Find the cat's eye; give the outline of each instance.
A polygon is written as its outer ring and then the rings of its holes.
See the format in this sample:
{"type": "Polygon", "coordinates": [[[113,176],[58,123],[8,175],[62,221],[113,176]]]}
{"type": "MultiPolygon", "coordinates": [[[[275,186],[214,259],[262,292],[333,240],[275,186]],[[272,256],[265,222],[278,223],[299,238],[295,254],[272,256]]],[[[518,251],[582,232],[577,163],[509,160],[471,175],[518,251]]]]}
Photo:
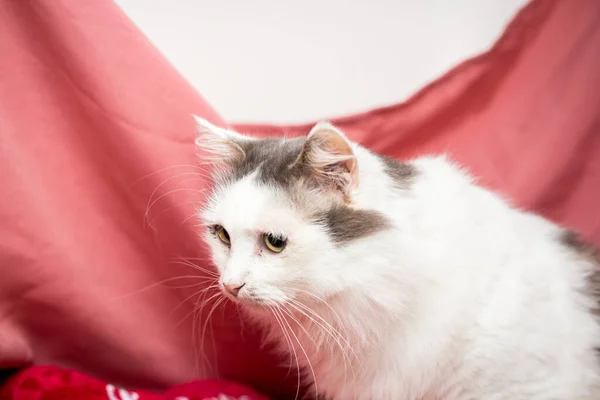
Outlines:
{"type": "Polygon", "coordinates": [[[231,244],[230,237],[228,233],[223,226],[219,225],[218,225],[214,227],[216,233],[218,237],[221,241],[222,242],[228,246],[231,244]]]}
{"type": "Polygon", "coordinates": [[[275,253],[279,253],[283,251],[287,245],[287,241],[284,237],[270,233],[264,233],[263,238],[266,248],[275,253]]]}

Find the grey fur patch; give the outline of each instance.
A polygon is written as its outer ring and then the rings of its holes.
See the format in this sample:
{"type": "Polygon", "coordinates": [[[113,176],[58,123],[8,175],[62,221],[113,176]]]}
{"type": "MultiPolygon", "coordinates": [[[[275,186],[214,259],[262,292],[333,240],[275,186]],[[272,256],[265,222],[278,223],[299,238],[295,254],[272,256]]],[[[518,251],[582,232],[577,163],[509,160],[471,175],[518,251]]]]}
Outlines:
{"type": "Polygon", "coordinates": [[[600,251],[593,245],[582,240],[578,234],[572,231],[566,230],[562,232],[560,239],[561,243],[583,257],[597,264],[600,264],[600,251]]]}
{"type": "Polygon", "coordinates": [[[583,258],[591,263],[594,267],[591,273],[588,277],[588,290],[590,295],[592,295],[598,304],[598,311],[600,314],[600,252],[596,246],[586,242],[575,232],[566,230],[561,233],[560,238],[561,243],[583,258]]]}
{"type": "Polygon", "coordinates": [[[591,311],[600,318],[600,251],[593,245],[582,240],[578,234],[572,231],[566,230],[561,233],[560,242],[583,259],[589,261],[592,267],[587,277],[586,294],[590,296],[595,300],[596,308],[591,311]]]}
{"type": "Polygon", "coordinates": [[[257,170],[257,178],[259,182],[266,184],[276,184],[284,187],[290,185],[294,178],[298,178],[305,172],[302,167],[302,163],[295,163],[302,152],[306,137],[301,137],[292,139],[281,139],[275,138],[249,141],[241,144],[246,156],[233,166],[232,173],[233,180],[237,180],[257,170]]]}
{"type": "MultiPolygon", "coordinates": [[[[600,321],[600,251],[593,245],[582,240],[576,232],[566,230],[561,233],[560,242],[583,259],[589,261],[592,267],[587,276],[585,294],[591,297],[594,301],[595,307],[590,310],[600,321]]],[[[596,348],[595,351],[600,363],[600,348],[596,348]]]]}
{"type": "MultiPolygon", "coordinates": [[[[319,185],[311,177],[311,173],[300,159],[306,140],[306,136],[292,139],[283,139],[277,138],[247,141],[238,143],[245,153],[244,157],[231,165],[229,171],[220,183],[225,185],[230,184],[256,171],[258,183],[277,186],[287,192],[291,199],[305,214],[308,218],[325,226],[330,234],[333,242],[339,246],[388,228],[392,225],[382,214],[373,210],[360,210],[319,197],[310,190],[319,185]]],[[[395,164],[402,164],[392,159],[389,164],[394,166],[395,175],[398,179],[401,167],[395,164]]]]}
{"type": "Polygon", "coordinates": [[[388,176],[390,176],[398,188],[407,189],[414,178],[417,174],[417,170],[414,165],[405,162],[399,161],[389,157],[385,156],[379,156],[384,165],[384,170],[388,176]]]}
{"type": "Polygon", "coordinates": [[[336,206],[316,217],[318,221],[324,223],[328,230],[334,243],[338,245],[343,245],[354,240],[365,237],[383,230],[389,229],[391,225],[390,221],[383,215],[377,211],[371,210],[354,209],[347,206],[336,206]]]}

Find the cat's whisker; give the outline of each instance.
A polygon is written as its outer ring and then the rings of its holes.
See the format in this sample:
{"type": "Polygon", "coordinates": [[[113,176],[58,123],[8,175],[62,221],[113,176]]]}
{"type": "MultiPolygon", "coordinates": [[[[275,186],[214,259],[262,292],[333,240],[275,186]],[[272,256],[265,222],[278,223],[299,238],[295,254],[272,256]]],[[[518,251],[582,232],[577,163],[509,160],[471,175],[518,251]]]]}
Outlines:
{"type": "Polygon", "coordinates": [[[209,190],[205,188],[199,189],[194,188],[176,187],[162,194],[147,204],[146,212],[146,216],[147,216],[154,205],[163,198],[170,194],[185,191],[189,191],[191,192],[203,194],[209,190]]]}
{"type": "MultiPolygon", "coordinates": [[[[296,307],[300,307],[299,311],[305,310],[318,319],[320,321],[315,321],[313,317],[309,317],[319,325],[323,324],[330,330],[336,334],[344,343],[346,345],[350,347],[350,344],[341,332],[335,328],[332,324],[325,319],[318,313],[308,306],[297,300],[293,299],[288,299],[289,302],[296,307]]],[[[304,314],[308,317],[310,316],[304,314]]]]}
{"type": "Polygon", "coordinates": [[[306,351],[304,347],[298,337],[289,323],[283,314],[281,309],[279,306],[275,306],[280,310],[281,316],[284,322],[289,328],[291,333],[294,337],[305,357],[309,368],[311,372],[315,389],[315,399],[318,399],[318,388],[316,376],[314,369],[306,351]]]}
{"type": "MultiPolygon", "coordinates": [[[[317,350],[315,351],[319,351],[319,345],[315,340],[310,333],[298,319],[294,317],[292,313],[287,310],[283,304],[280,310],[292,319],[300,328],[313,343],[315,346],[317,350]]],[[[346,371],[346,361],[344,357],[344,371],[346,371]]]]}
{"type": "Polygon", "coordinates": [[[188,260],[201,261],[206,262],[211,257],[191,257],[185,256],[187,257],[180,256],[171,258],[169,259],[173,260],[188,260]]]}
{"type": "Polygon", "coordinates": [[[214,224],[212,222],[208,222],[202,221],[201,220],[194,226],[201,227],[208,227],[212,225],[214,224]]]}
{"type": "MultiPolygon", "coordinates": [[[[150,211],[155,204],[163,198],[171,194],[183,191],[187,191],[197,193],[203,194],[207,191],[206,190],[202,190],[189,188],[177,188],[168,191],[159,196],[153,201],[147,205],[146,211],[144,216],[145,220],[149,221],[149,217],[150,211]]],[[[152,229],[156,230],[155,226],[149,225],[152,229]]]]}
{"type": "Polygon", "coordinates": [[[212,302],[212,306],[206,317],[202,326],[201,335],[201,343],[204,343],[204,340],[206,332],[208,322],[212,316],[212,315],[216,309],[224,299],[224,296],[219,292],[215,293],[205,300],[203,300],[202,305],[197,309],[201,313],[204,308],[205,307],[212,302]]]}
{"type": "MultiPolygon", "coordinates": [[[[222,295],[219,289],[218,284],[216,284],[209,288],[218,290],[211,297],[207,299],[206,297],[210,290],[205,290],[202,296],[202,303],[200,306],[200,295],[197,299],[195,305],[195,317],[199,323],[201,321],[202,311],[206,305],[212,301],[217,296],[222,295]]],[[[201,338],[200,345],[200,351],[210,367],[214,371],[216,371],[216,365],[212,365],[208,359],[204,346],[204,338],[201,338]]],[[[214,341],[214,333],[211,337],[211,341],[213,346],[213,351],[217,352],[216,351],[216,345],[214,341]]],[[[194,323],[193,330],[195,332],[198,323],[194,323]]],[[[209,321],[208,317],[205,322],[209,321]]],[[[211,326],[212,331],[212,322],[210,322],[211,326]]]]}
{"type": "MultiPolygon", "coordinates": [[[[356,373],[354,369],[354,364],[351,360],[346,350],[340,341],[340,339],[344,340],[348,346],[354,357],[358,360],[357,356],[354,352],[352,348],[342,335],[325,320],[322,321],[328,326],[324,326],[304,311],[298,307],[298,305],[306,307],[302,304],[292,299],[291,298],[290,306],[298,312],[309,319],[326,333],[334,340],[341,352],[344,365],[344,380],[347,381],[347,374],[348,364],[350,365],[350,369],[354,379],[356,377],[356,373]],[[296,306],[293,302],[297,304],[296,306]]],[[[308,310],[318,317],[322,319],[317,313],[307,307],[308,310]]],[[[329,349],[332,353],[333,348],[329,349]]]]}
{"type": "MultiPolygon", "coordinates": [[[[211,342],[213,349],[214,373],[215,372],[217,378],[219,378],[220,374],[218,366],[218,355],[216,343],[215,338],[215,333],[212,319],[209,319],[208,322],[210,326],[210,332],[209,330],[211,341],[211,342]]],[[[226,299],[222,301],[225,303],[226,299]]]]}
{"type": "MultiPolygon", "coordinates": [[[[178,181],[177,185],[181,186],[184,182],[199,180],[206,181],[208,177],[197,172],[183,172],[167,178],[160,183],[153,191],[149,197],[144,218],[145,223],[150,227],[155,230],[156,230],[150,220],[150,209],[152,208],[151,204],[152,200],[157,192],[163,185],[172,180],[186,175],[194,175],[194,178],[183,179],[178,181]]],[[[153,218],[156,219],[170,210],[174,208],[182,207],[181,205],[190,203],[195,204],[199,202],[185,202],[170,206],[158,215],[153,218]]],[[[200,189],[204,191],[207,189],[200,189]]]]}
{"type": "MultiPolygon", "coordinates": [[[[176,174],[165,179],[159,184],[158,184],[149,197],[149,199],[147,205],[147,209],[154,196],[162,186],[171,181],[182,176],[185,176],[194,175],[195,177],[204,179],[207,177],[203,175],[196,172],[181,172],[183,173],[176,174]]],[[[180,184],[183,182],[177,182],[180,184]]]]}
{"type": "Polygon", "coordinates": [[[191,265],[182,261],[183,262],[172,261],[174,262],[169,262],[169,264],[173,265],[181,265],[194,269],[194,270],[199,272],[198,277],[201,278],[208,279],[212,279],[218,282],[219,276],[220,275],[209,273],[209,271],[205,271],[199,267],[196,266],[192,264],[191,265]]]}
{"type": "MultiPolygon", "coordinates": [[[[200,297],[199,293],[194,302],[194,306],[192,310],[192,326],[191,333],[192,347],[194,359],[194,373],[196,374],[200,372],[199,363],[200,363],[199,356],[198,339],[195,334],[195,331],[198,320],[199,313],[197,312],[198,304],[200,297]]],[[[206,362],[206,365],[210,366],[210,363],[206,354],[203,354],[203,357],[206,362]]]]}
{"type": "MultiPolygon", "coordinates": [[[[207,290],[205,289],[203,290],[197,291],[187,297],[182,301],[171,311],[169,315],[173,315],[178,309],[188,301],[195,296],[199,297],[207,290]]],[[[193,307],[192,310],[185,314],[178,322],[172,326],[177,327],[187,320],[191,314],[192,315],[193,315],[195,311],[195,307],[193,307]]]]}
{"type": "Polygon", "coordinates": [[[218,274],[215,272],[208,269],[202,267],[186,259],[180,258],[182,259],[175,259],[167,262],[170,264],[177,264],[184,265],[190,267],[207,275],[211,277],[218,278],[218,274]]]}
{"type": "MultiPolygon", "coordinates": [[[[212,285],[207,287],[203,289],[197,291],[187,297],[182,301],[171,311],[170,315],[174,314],[175,312],[189,300],[195,296],[200,296],[200,295],[209,291],[219,286],[214,284],[212,285]]],[[[193,311],[193,309],[191,312],[186,315],[183,319],[176,324],[175,325],[176,327],[180,325],[182,323],[190,316],[193,311]]]]}
{"type": "MultiPolygon", "coordinates": [[[[115,301],[120,300],[136,295],[140,294],[146,291],[156,287],[161,286],[168,282],[179,279],[205,279],[205,277],[194,275],[181,275],[183,276],[178,276],[165,279],[161,281],[154,283],[121,296],[114,298],[109,301],[115,301]]],[[[197,286],[195,285],[189,285],[191,286],[176,287],[166,286],[162,287],[177,289],[188,287],[197,286]]],[[[202,282],[199,282],[198,285],[202,284],[202,282]]]]}
{"type": "Polygon", "coordinates": [[[310,292],[296,287],[295,291],[303,293],[308,295],[324,304],[333,314],[336,318],[341,326],[343,326],[343,322],[341,318],[337,312],[335,310],[327,301],[313,293],[310,292]]]}
{"type": "MultiPolygon", "coordinates": [[[[293,366],[293,360],[294,362],[293,354],[292,350],[293,344],[289,335],[279,320],[277,314],[273,313],[276,319],[276,320],[281,328],[285,339],[288,346],[289,353],[288,370],[287,374],[288,376],[293,366]]],[[[273,311],[272,307],[268,306],[271,311],[273,311]]],[[[298,373],[300,373],[299,370],[298,373]]]]}
{"type": "MultiPolygon", "coordinates": [[[[146,223],[151,227],[155,227],[152,221],[155,221],[172,210],[176,209],[180,209],[183,207],[181,206],[190,205],[196,205],[200,202],[196,201],[183,201],[185,202],[180,202],[172,205],[166,208],[159,213],[155,215],[153,215],[151,220],[149,215],[148,215],[146,223]]],[[[186,217],[184,221],[189,219],[189,217],[186,217]]],[[[193,213],[191,217],[195,216],[193,213]]]]}
{"type": "Polygon", "coordinates": [[[199,161],[198,164],[204,166],[209,166],[214,167],[215,164],[219,164],[221,162],[221,158],[217,156],[208,156],[208,155],[204,157],[204,159],[199,161]]]}
{"type": "MultiPolygon", "coordinates": [[[[356,370],[356,366],[358,366],[359,370],[363,372],[363,366],[360,361],[361,360],[354,348],[343,334],[326,320],[319,314],[311,308],[299,301],[294,300],[296,307],[300,307],[304,310],[311,313],[315,317],[317,318],[330,329],[329,334],[335,341],[342,353],[342,355],[348,362],[352,376],[355,380],[357,377],[356,370]]],[[[312,318],[318,325],[322,325],[312,318]]],[[[310,318],[306,313],[305,315],[310,318]]]]}
{"type": "Polygon", "coordinates": [[[347,347],[353,352],[353,356],[358,360],[358,356],[354,352],[351,345],[341,332],[334,327],[320,315],[315,311],[311,308],[297,300],[293,299],[289,299],[291,305],[298,311],[303,313],[307,317],[311,319],[315,323],[320,326],[325,330],[337,341],[339,346],[342,351],[344,351],[344,347],[341,345],[340,340],[342,340],[347,347]],[[310,313],[322,322],[317,321],[296,307],[300,307],[310,313]],[[325,328],[322,324],[325,324],[325,328]]]}
{"type": "MultiPolygon", "coordinates": [[[[302,316],[310,320],[313,324],[319,331],[320,339],[319,344],[313,341],[318,349],[322,344],[324,338],[321,332],[322,332],[331,337],[336,343],[338,347],[342,350],[344,358],[345,360],[346,356],[343,348],[339,342],[339,339],[331,331],[328,326],[324,326],[296,305],[295,305],[289,300],[287,300],[291,302],[287,305],[290,307],[296,312],[302,316]]],[[[330,353],[330,356],[334,356],[333,352],[334,348],[328,345],[330,353]]],[[[312,341],[312,334],[311,339],[312,341]]]]}
{"type": "Polygon", "coordinates": [[[191,258],[188,257],[184,258],[180,258],[180,260],[182,260],[188,263],[190,263],[196,267],[200,268],[218,275],[218,272],[212,261],[213,260],[209,257],[197,258],[191,258]]]}
{"type": "Polygon", "coordinates": [[[187,285],[175,286],[166,286],[167,288],[174,289],[182,289],[196,287],[200,286],[205,284],[205,282],[210,280],[213,278],[207,277],[199,277],[197,278],[201,278],[201,282],[196,283],[187,285]]]}
{"type": "MultiPolygon", "coordinates": [[[[294,346],[288,333],[287,333],[290,345],[293,353],[296,360],[297,372],[297,388],[295,398],[294,400],[297,400],[299,396],[301,384],[301,372],[300,364],[296,350],[295,346],[294,346]]],[[[283,320],[284,320],[283,315],[279,315],[277,308],[273,306],[267,306],[272,310],[273,314],[276,318],[281,327],[285,335],[287,331],[284,325],[283,320]]]]}
{"type": "MultiPolygon", "coordinates": [[[[182,301],[171,313],[172,314],[182,305],[186,303],[191,297],[197,296],[197,298],[194,302],[194,306],[191,311],[184,316],[178,323],[173,326],[177,327],[182,323],[191,315],[193,315],[192,324],[192,345],[194,353],[195,372],[199,372],[198,356],[197,343],[197,339],[195,333],[197,322],[200,315],[198,311],[198,303],[200,298],[202,294],[206,295],[209,290],[217,286],[218,285],[213,285],[201,290],[195,292],[182,301]]],[[[207,364],[211,369],[210,362],[204,352],[201,352],[207,364]]]]}
{"type": "Polygon", "coordinates": [[[230,316],[231,317],[238,317],[238,320],[240,324],[240,332],[242,336],[243,337],[245,330],[244,319],[242,313],[241,306],[237,303],[235,303],[235,313],[230,316]]]}
{"type": "Polygon", "coordinates": [[[171,169],[177,168],[181,168],[185,167],[189,168],[198,169],[202,171],[207,171],[206,169],[199,166],[200,165],[184,164],[180,164],[178,165],[168,166],[148,174],[138,179],[131,184],[133,186],[146,179],[152,176],[171,169]]]}
{"type": "Polygon", "coordinates": [[[319,350],[320,344],[315,340],[307,329],[302,325],[298,319],[294,317],[292,313],[282,305],[280,308],[280,310],[293,320],[293,321],[297,323],[302,331],[306,334],[308,339],[316,346],[317,350],[319,350]]]}
{"type": "MultiPolygon", "coordinates": [[[[207,288],[200,293],[199,292],[192,311],[194,316],[193,318],[192,331],[192,335],[194,339],[195,357],[196,361],[198,358],[198,346],[197,342],[198,338],[196,331],[198,323],[201,322],[202,312],[203,308],[213,299],[221,294],[218,292],[213,294],[210,298],[206,299],[207,293],[211,290],[219,286],[214,285],[211,287],[207,288]],[[202,303],[200,306],[200,299],[202,296],[202,303]]],[[[215,369],[215,366],[211,364],[210,360],[208,358],[207,353],[204,349],[204,338],[201,338],[200,342],[199,351],[209,367],[211,371],[215,369]]],[[[213,342],[213,351],[216,351],[216,348],[213,342]]]]}
{"type": "MultiPolygon", "coordinates": [[[[205,339],[206,331],[207,327],[212,315],[217,308],[224,302],[228,299],[220,292],[219,292],[215,294],[215,296],[219,296],[213,305],[206,318],[205,322],[204,322],[201,334],[201,343],[203,344],[205,339]]],[[[215,297],[213,295],[205,304],[209,301],[215,297]]],[[[211,331],[213,330],[212,327],[212,323],[211,326],[211,331]]]]}
{"type": "Polygon", "coordinates": [[[173,264],[186,266],[191,268],[202,273],[202,275],[198,275],[203,277],[218,278],[218,275],[216,275],[205,270],[201,267],[198,267],[198,266],[191,263],[188,263],[184,261],[172,261],[167,264],[173,264]]]}
{"type": "MultiPolygon", "coordinates": [[[[174,261],[181,261],[194,262],[196,261],[208,264],[212,264],[211,258],[207,256],[205,257],[186,257],[181,256],[177,257],[169,258],[169,260],[174,261]]],[[[212,270],[211,270],[211,272],[217,272],[212,270]]]]}
{"type": "MultiPolygon", "coordinates": [[[[181,225],[184,225],[188,221],[193,218],[196,218],[197,216],[197,214],[196,213],[192,213],[192,214],[183,219],[183,222],[182,220],[181,225]]],[[[196,224],[193,226],[198,227],[198,225],[196,224]]]]}

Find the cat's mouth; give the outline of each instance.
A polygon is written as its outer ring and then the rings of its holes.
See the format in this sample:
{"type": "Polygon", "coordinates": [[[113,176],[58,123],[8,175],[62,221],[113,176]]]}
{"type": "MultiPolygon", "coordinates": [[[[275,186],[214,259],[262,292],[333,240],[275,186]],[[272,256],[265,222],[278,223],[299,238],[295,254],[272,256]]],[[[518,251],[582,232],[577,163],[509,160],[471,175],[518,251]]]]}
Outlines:
{"type": "Polygon", "coordinates": [[[223,295],[228,299],[233,302],[242,306],[258,310],[264,310],[270,307],[277,306],[277,302],[268,300],[257,296],[252,294],[245,293],[234,296],[224,290],[222,290],[223,295]]]}

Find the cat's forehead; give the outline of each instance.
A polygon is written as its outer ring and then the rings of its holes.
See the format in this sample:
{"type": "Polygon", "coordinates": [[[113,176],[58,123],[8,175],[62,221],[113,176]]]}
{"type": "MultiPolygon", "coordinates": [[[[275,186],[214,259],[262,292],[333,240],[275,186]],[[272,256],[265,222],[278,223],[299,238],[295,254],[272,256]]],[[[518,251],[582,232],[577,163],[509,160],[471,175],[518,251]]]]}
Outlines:
{"type": "Polygon", "coordinates": [[[216,219],[230,230],[256,230],[267,229],[283,223],[291,223],[297,220],[292,208],[287,200],[277,188],[257,182],[258,171],[256,170],[248,175],[223,188],[214,200],[214,213],[212,217],[216,219]]]}
{"type": "Polygon", "coordinates": [[[212,202],[220,203],[219,210],[245,210],[244,216],[250,225],[254,223],[247,218],[259,219],[266,215],[270,217],[274,215],[283,218],[297,217],[313,222],[320,219],[323,213],[333,206],[333,197],[324,191],[316,190],[314,178],[301,159],[307,137],[299,137],[290,139],[280,138],[256,139],[236,142],[244,153],[243,157],[231,162],[215,181],[218,195],[212,202]]]}
{"type": "Polygon", "coordinates": [[[307,137],[299,137],[288,139],[279,138],[259,139],[249,140],[239,144],[245,154],[243,158],[233,165],[230,173],[233,180],[238,180],[253,173],[255,174],[256,182],[267,185],[276,185],[281,187],[289,186],[291,182],[302,174],[302,164],[297,162],[301,154],[306,138],[307,137]]]}

